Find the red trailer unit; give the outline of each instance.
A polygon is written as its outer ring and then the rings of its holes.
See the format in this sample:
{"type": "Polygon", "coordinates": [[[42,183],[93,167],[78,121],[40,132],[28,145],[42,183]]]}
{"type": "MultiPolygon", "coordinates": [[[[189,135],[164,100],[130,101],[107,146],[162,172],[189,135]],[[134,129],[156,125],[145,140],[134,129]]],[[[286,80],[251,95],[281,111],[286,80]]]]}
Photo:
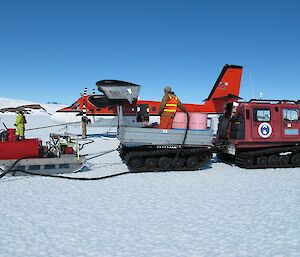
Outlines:
{"type": "Polygon", "coordinates": [[[216,143],[219,150],[219,157],[224,160],[235,160],[237,165],[245,168],[290,167],[296,167],[300,166],[300,118],[299,120],[300,105],[299,101],[277,100],[257,100],[253,99],[248,102],[240,103],[237,107],[233,107],[232,103],[227,104],[223,114],[220,118],[216,143]]]}
{"type": "Polygon", "coordinates": [[[0,142],[0,160],[9,160],[13,159],[30,158],[38,158],[39,156],[39,150],[41,146],[41,141],[38,139],[25,139],[21,141],[8,141],[0,142]]]}

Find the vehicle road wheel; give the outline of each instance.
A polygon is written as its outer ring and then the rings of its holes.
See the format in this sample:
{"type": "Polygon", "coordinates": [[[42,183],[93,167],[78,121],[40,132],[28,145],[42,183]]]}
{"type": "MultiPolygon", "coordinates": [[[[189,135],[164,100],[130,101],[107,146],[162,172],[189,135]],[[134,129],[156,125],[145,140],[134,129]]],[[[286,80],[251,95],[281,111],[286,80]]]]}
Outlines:
{"type": "Polygon", "coordinates": [[[129,166],[133,168],[139,168],[141,167],[143,163],[143,159],[140,157],[133,157],[129,159],[129,166]]]}
{"type": "Polygon", "coordinates": [[[249,158],[244,159],[244,165],[247,167],[251,167],[253,165],[254,159],[253,157],[249,157],[249,158]]]}
{"type": "Polygon", "coordinates": [[[281,156],[279,158],[279,165],[282,166],[288,166],[289,162],[289,156],[285,155],[281,156]]]}
{"type": "Polygon", "coordinates": [[[233,157],[228,154],[224,153],[217,153],[217,156],[219,160],[226,163],[226,162],[230,162],[233,161],[233,157]]]}
{"type": "Polygon", "coordinates": [[[299,166],[300,164],[300,154],[298,153],[296,154],[293,156],[292,155],[291,162],[292,164],[296,166],[299,166]]]}
{"type": "Polygon", "coordinates": [[[164,170],[169,168],[171,164],[171,159],[167,157],[161,157],[158,162],[158,165],[161,170],[164,170]]]}
{"type": "Polygon", "coordinates": [[[193,169],[197,168],[199,164],[198,157],[196,156],[192,156],[188,157],[188,158],[186,162],[187,167],[191,169],[193,169]]]}
{"type": "Polygon", "coordinates": [[[257,163],[259,167],[266,167],[268,162],[268,158],[265,156],[259,156],[257,159],[257,163]]]}
{"type": "Polygon", "coordinates": [[[158,163],[158,159],[156,158],[146,158],[145,161],[145,167],[148,169],[154,169],[156,168],[158,163]]]}
{"type": "Polygon", "coordinates": [[[269,155],[268,161],[268,165],[271,166],[278,166],[279,157],[275,155],[271,155],[270,157],[269,155]]]}
{"type": "Polygon", "coordinates": [[[185,159],[181,157],[177,157],[179,158],[176,158],[176,161],[174,158],[173,163],[173,167],[177,169],[183,168],[185,163],[185,159]]]}

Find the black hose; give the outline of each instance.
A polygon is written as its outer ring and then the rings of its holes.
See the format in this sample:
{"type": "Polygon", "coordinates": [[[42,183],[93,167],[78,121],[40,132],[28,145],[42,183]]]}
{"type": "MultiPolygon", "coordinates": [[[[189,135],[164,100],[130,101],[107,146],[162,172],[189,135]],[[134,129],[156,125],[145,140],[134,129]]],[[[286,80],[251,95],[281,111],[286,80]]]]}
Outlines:
{"type": "Polygon", "coordinates": [[[175,163],[178,158],[178,157],[181,152],[186,140],[187,135],[189,128],[189,121],[190,119],[189,114],[190,113],[186,112],[187,120],[186,128],[185,130],[185,134],[183,140],[181,144],[181,146],[174,159],[173,160],[173,167],[175,163]]]}
{"type": "Polygon", "coordinates": [[[89,144],[94,143],[94,140],[90,139],[88,139],[89,141],[85,143],[81,144],[80,148],[78,149],[81,150],[85,147],[84,146],[89,144]]]}
{"type": "MultiPolygon", "coordinates": [[[[112,150],[111,150],[104,152],[98,154],[89,158],[86,158],[86,160],[90,160],[96,158],[97,158],[106,154],[116,151],[118,149],[114,149],[112,150]]],[[[88,156],[87,154],[86,156],[88,156]]]]}
{"type": "MultiPolygon", "coordinates": [[[[10,171],[5,173],[4,175],[5,175],[10,172],[21,172],[30,175],[40,176],[45,177],[57,178],[73,180],[89,181],[96,180],[102,180],[106,179],[123,175],[131,173],[130,171],[124,172],[119,173],[105,176],[101,177],[94,177],[90,178],[86,177],[72,177],[59,175],[49,174],[45,174],[30,172],[18,169],[16,170],[10,171]]],[[[0,176],[1,179],[4,176],[0,176]]]]}
{"type": "MultiPolygon", "coordinates": [[[[26,174],[31,175],[45,177],[56,178],[72,180],[86,181],[90,181],[103,180],[111,178],[129,174],[133,174],[152,173],[157,173],[164,172],[162,173],[170,172],[174,172],[172,171],[139,171],[135,172],[129,171],[118,173],[100,177],[94,177],[90,178],[84,177],[72,177],[59,175],[49,174],[42,174],[30,172],[18,169],[19,170],[14,170],[14,172],[22,172],[26,174]]],[[[185,172],[186,174],[186,171],[175,171],[178,172],[185,172]]]]}
{"type": "Polygon", "coordinates": [[[16,171],[12,170],[21,160],[29,158],[33,158],[37,156],[30,156],[28,157],[24,157],[19,159],[14,162],[13,163],[9,168],[8,170],[3,172],[3,173],[0,174],[0,179],[2,178],[7,174],[11,172],[12,172],[14,176],[15,172],[16,171]]]}
{"type": "MultiPolygon", "coordinates": [[[[44,174],[31,172],[19,169],[13,169],[17,164],[20,161],[26,158],[22,158],[15,161],[8,170],[0,174],[0,179],[2,178],[9,173],[13,173],[14,174],[17,172],[21,172],[26,174],[31,175],[46,177],[59,178],[73,180],[86,180],[84,181],[93,180],[101,180],[119,176],[122,175],[124,175],[133,172],[126,171],[128,172],[123,172],[115,174],[105,176],[101,177],[88,178],[86,177],[71,177],[59,175],[49,174],[44,174]]],[[[1,168],[0,169],[3,171],[1,168]]]]}
{"type": "MultiPolygon", "coordinates": [[[[0,174],[0,179],[2,178],[9,173],[12,173],[14,176],[16,172],[21,172],[30,175],[40,176],[47,177],[58,178],[74,180],[100,180],[118,176],[130,173],[133,173],[131,172],[123,172],[115,174],[105,176],[101,177],[92,178],[80,177],[71,177],[59,175],[49,174],[36,173],[23,170],[19,169],[13,169],[17,164],[19,162],[23,159],[27,158],[31,158],[29,157],[25,157],[15,161],[9,168],[8,170],[0,174]]],[[[118,149],[113,149],[96,155],[89,158],[86,160],[90,160],[112,152],[117,150],[118,149]]],[[[3,171],[1,168],[0,169],[3,171]]]]}
{"type": "Polygon", "coordinates": [[[190,113],[186,112],[187,118],[187,125],[186,126],[185,133],[183,141],[181,145],[182,147],[185,143],[185,142],[189,128],[189,123],[190,119],[189,114],[190,113]]]}

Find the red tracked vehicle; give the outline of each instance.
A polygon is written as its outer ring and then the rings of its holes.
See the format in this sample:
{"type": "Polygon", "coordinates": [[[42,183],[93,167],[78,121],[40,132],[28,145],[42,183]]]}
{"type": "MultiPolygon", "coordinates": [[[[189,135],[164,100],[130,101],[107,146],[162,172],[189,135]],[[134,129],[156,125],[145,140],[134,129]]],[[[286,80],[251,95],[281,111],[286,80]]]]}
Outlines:
{"type": "Polygon", "coordinates": [[[219,152],[218,154],[221,159],[227,161],[235,161],[236,165],[245,168],[266,168],[289,167],[300,167],[300,120],[299,116],[300,108],[300,101],[278,100],[259,100],[253,99],[248,102],[241,103],[235,108],[232,103],[226,104],[224,112],[219,121],[216,143],[219,152]]]}

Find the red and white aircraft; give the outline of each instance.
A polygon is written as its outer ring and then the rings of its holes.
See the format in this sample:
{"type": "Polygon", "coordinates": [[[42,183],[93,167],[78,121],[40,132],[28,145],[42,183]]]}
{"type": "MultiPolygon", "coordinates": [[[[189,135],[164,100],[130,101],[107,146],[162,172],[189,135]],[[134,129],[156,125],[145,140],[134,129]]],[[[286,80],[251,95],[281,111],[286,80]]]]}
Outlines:
{"type": "MultiPolygon", "coordinates": [[[[93,94],[89,95],[85,94],[76,100],[71,106],[63,108],[54,113],[51,118],[54,121],[60,123],[67,123],[80,122],[84,107],[86,108],[86,113],[91,121],[90,126],[112,127],[117,125],[117,106],[122,106],[123,110],[123,118],[125,122],[145,121],[150,122],[159,122],[159,117],[158,113],[160,104],[160,101],[138,100],[138,95],[140,86],[128,82],[115,80],[103,80],[96,83],[99,90],[104,94],[93,94]],[[135,96],[129,101],[117,95],[122,91],[132,94],[131,89],[136,90],[135,96]]],[[[203,104],[191,104],[183,103],[188,112],[202,112],[210,115],[223,113],[224,105],[228,102],[233,102],[240,99],[239,95],[242,72],[243,67],[235,65],[225,65],[222,70],[207,99],[205,99],[203,104]]]]}

